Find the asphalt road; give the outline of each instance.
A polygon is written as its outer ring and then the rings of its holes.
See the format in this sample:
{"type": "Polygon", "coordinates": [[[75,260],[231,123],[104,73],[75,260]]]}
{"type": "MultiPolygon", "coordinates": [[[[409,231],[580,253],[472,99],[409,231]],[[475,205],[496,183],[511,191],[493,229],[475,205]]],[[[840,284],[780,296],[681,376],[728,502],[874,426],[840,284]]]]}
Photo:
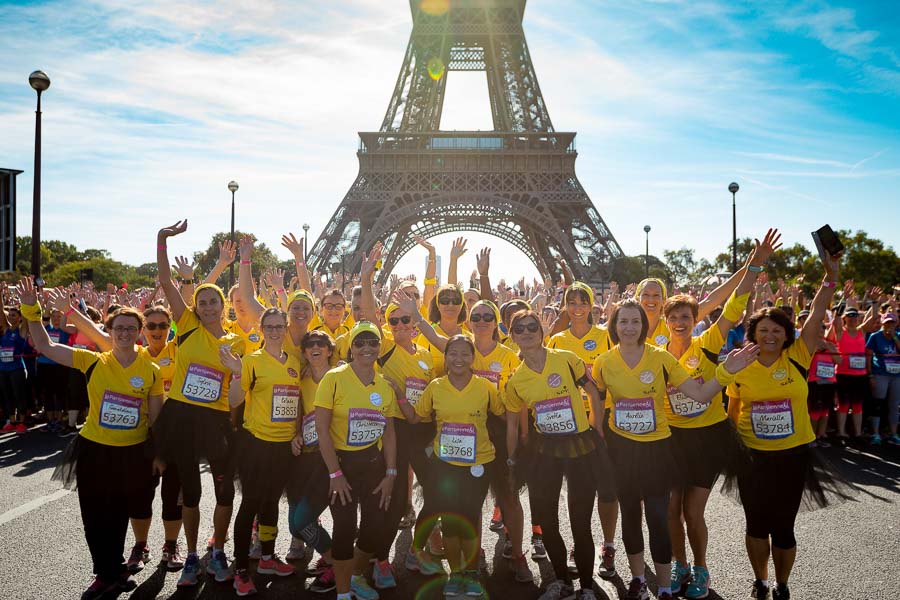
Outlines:
{"type": "MultiPolygon", "coordinates": [[[[885,447],[877,449],[827,449],[825,454],[859,490],[856,499],[828,509],[799,515],[797,528],[798,558],[791,581],[793,599],[886,599],[900,596],[900,447],[885,447]]],[[[34,429],[26,434],[0,434],[0,599],[79,598],[92,579],[90,558],[81,527],[77,497],[50,480],[51,473],[67,441],[34,429]]],[[[747,598],[752,574],[744,549],[744,520],[741,508],[714,491],[706,514],[710,531],[709,558],[712,581],[710,599],[747,598]]],[[[541,582],[553,577],[548,561],[530,563],[536,578],[534,584],[517,584],[500,556],[502,541],[486,527],[491,514],[486,505],[483,543],[488,559],[487,590],[491,598],[537,598],[541,582]]],[[[130,598],[231,599],[236,597],[229,585],[203,581],[194,589],[176,589],[177,574],[165,572],[152,561],[137,577],[139,585],[130,598]]],[[[442,580],[405,573],[401,562],[410,541],[409,531],[401,531],[395,544],[395,568],[399,581],[399,588],[381,593],[384,599],[441,599],[442,580]]],[[[334,598],[334,593],[319,596],[304,590],[309,581],[299,576],[280,578],[254,576],[262,599],[334,598]]],[[[623,598],[629,577],[623,549],[619,538],[618,577],[606,582],[595,576],[599,599],[612,600],[623,598]]],[[[212,497],[210,476],[204,475],[202,540],[211,533],[212,497]]],[[[161,521],[154,521],[149,543],[156,558],[163,541],[161,521]]],[[[283,506],[277,551],[283,555],[289,546],[283,506]]],[[[592,528],[595,540],[600,538],[596,514],[592,528]]],[[[654,592],[651,565],[647,574],[654,592]]],[[[323,516],[327,528],[331,521],[327,512],[323,516]]],[[[134,541],[129,533],[126,552],[134,541]]],[[[160,513],[158,496],[153,512],[160,513]]],[[[570,532],[563,531],[564,539],[571,540],[570,532]]]]}

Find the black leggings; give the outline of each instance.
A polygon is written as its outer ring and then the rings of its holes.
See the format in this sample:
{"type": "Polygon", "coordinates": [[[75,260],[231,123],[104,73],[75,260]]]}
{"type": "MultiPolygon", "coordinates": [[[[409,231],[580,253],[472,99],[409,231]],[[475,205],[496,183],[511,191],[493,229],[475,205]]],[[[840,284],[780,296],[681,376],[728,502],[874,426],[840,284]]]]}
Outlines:
{"type": "Polygon", "coordinates": [[[421,512],[426,518],[441,516],[441,531],[446,536],[469,540],[477,538],[483,507],[489,484],[491,464],[482,465],[481,476],[475,476],[469,466],[456,466],[433,457],[428,464],[429,474],[427,480],[423,483],[424,497],[424,504],[421,512]]]}
{"type": "Polygon", "coordinates": [[[383,538],[388,513],[379,507],[380,496],[372,493],[385,476],[385,463],[381,451],[374,445],[366,449],[355,451],[337,451],[341,471],[351,487],[352,501],[343,506],[339,499],[330,505],[333,521],[333,536],[332,553],[334,560],[351,560],[354,555],[354,538],[358,548],[365,553],[374,553],[378,543],[383,538]],[[357,530],[357,514],[358,506],[361,516],[357,530]]]}
{"type": "MultiPolygon", "coordinates": [[[[232,506],[235,493],[234,479],[235,467],[231,456],[224,456],[215,460],[209,459],[208,461],[214,484],[216,503],[221,506],[232,506]]],[[[199,463],[195,460],[177,460],[176,467],[181,477],[183,506],[190,508],[195,508],[199,506],[202,493],[202,488],[199,463]]]]}
{"type": "Polygon", "coordinates": [[[332,541],[327,531],[316,521],[328,505],[329,481],[327,469],[319,451],[303,453],[294,459],[292,472],[287,485],[287,492],[289,505],[288,522],[292,536],[301,538],[307,544],[322,555],[332,547],[332,541]]]}
{"type": "Polygon", "coordinates": [[[796,546],[794,531],[795,520],[802,500],[810,459],[809,446],[803,445],[792,449],[777,451],[750,450],[751,463],[747,470],[739,475],[738,481],[740,496],[746,519],[746,535],[758,539],[771,539],[772,546],[788,551],[796,546]]]}
{"type": "Polygon", "coordinates": [[[13,371],[0,371],[0,397],[2,397],[4,413],[7,419],[11,419],[14,413],[18,411],[20,418],[24,417],[24,413],[29,402],[30,393],[27,382],[26,370],[24,368],[13,371]]]}
{"type": "Polygon", "coordinates": [[[165,521],[177,521],[182,519],[182,514],[181,483],[177,467],[175,464],[168,465],[161,478],[162,519],[165,521]]]}
{"type": "Polygon", "coordinates": [[[540,473],[530,472],[527,477],[532,514],[532,522],[541,525],[545,547],[557,578],[571,583],[571,577],[568,572],[566,548],[560,533],[559,506],[563,477],[566,477],[568,511],[574,542],[574,556],[582,589],[591,589],[595,549],[591,531],[591,524],[596,486],[590,462],[592,454],[574,458],[555,458],[541,457],[542,464],[552,462],[554,468],[542,469],[540,473]]]}
{"type": "Polygon", "coordinates": [[[651,557],[654,563],[667,564],[671,562],[672,553],[667,520],[668,516],[669,494],[640,497],[641,496],[620,493],[619,499],[622,518],[621,525],[623,541],[627,555],[639,554],[644,551],[642,501],[649,533],[651,557]]]}

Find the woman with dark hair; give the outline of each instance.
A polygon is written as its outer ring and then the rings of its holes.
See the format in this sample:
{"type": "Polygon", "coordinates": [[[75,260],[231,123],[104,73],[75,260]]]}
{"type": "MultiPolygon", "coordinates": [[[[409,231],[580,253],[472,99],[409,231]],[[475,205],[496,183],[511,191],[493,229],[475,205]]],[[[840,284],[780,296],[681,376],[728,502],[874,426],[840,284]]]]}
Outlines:
{"type": "Polygon", "coordinates": [[[689,373],[672,355],[648,342],[649,320],[637,300],[629,299],[620,303],[612,313],[609,324],[609,334],[615,346],[594,363],[593,376],[601,394],[607,394],[611,407],[605,435],[613,465],[622,518],[622,536],[632,575],[626,598],[630,600],[648,600],[649,594],[644,577],[645,564],[642,525],[644,510],[650,539],[650,546],[659,585],[658,598],[671,600],[670,578],[672,553],[667,521],[670,489],[677,481],[678,465],[671,448],[671,432],[665,408],[667,389],[671,387],[703,405],[709,404],[721,389],[733,379],[733,374],[754,361],[758,350],[753,345],[733,352],[716,368],[714,377],[702,384],[691,378],[689,373]]]}
{"type": "Polygon", "coordinates": [[[27,343],[27,327],[17,307],[2,308],[0,303],[0,396],[2,396],[3,408],[7,421],[1,431],[23,433],[27,431],[24,419],[30,393],[27,378],[26,366],[23,357],[27,343]]]}
{"type": "MultiPolygon", "coordinates": [[[[467,311],[462,292],[454,285],[443,285],[438,288],[428,308],[428,321],[439,335],[448,339],[455,335],[462,334],[471,337],[471,333],[466,329],[467,311]]],[[[435,346],[425,336],[420,336],[416,341],[417,345],[424,347],[432,354],[435,376],[444,375],[443,353],[441,349],[435,346]]]]}
{"type": "Polygon", "coordinates": [[[829,256],[824,262],[825,277],[813,300],[809,315],[798,338],[794,336],[794,323],[781,309],[773,307],[759,310],[749,318],[747,338],[759,348],[759,359],[738,375],[728,388],[729,412],[745,445],[750,449],[750,464],[738,474],[738,484],[746,521],[746,547],[755,578],[751,597],[761,600],[769,597],[768,564],[770,554],[774,562],[777,585],[771,596],[777,600],[787,600],[790,596],[788,581],[797,552],[794,524],[806,487],[820,504],[827,503],[821,485],[829,483],[816,479],[809,444],[816,439],[808,416],[807,397],[807,372],[820,339],[823,320],[836,288],[839,270],[838,260],[829,256]]]}
{"type": "Polygon", "coordinates": [[[897,334],[897,316],[889,311],[881,316],[881,328],[870,336],[866,343],[867,360],[870,368],[872,399],[871,421],[873,432],[871,443],[878,446],[881,442],[880,429],[880,417],[886,408],[890,435],[887,440],[891,444],[900,444],[900,437],[897,433],[900,404],[900,356],[900,339],[897,334]]]}

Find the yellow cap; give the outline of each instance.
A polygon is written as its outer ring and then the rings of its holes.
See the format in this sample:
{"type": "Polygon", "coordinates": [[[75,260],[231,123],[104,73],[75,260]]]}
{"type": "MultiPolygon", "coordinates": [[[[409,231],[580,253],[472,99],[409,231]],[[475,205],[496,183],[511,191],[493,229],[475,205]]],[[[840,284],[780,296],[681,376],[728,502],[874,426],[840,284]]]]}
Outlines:
{"type": "Polygon", "coordinates": [[[312,295],[308,291],[300,289],[293,292],[288,296],[287,301],[288,308],[294,301],[299,299],[308,303],[314,310],[315,306],[315,301],[312,295]]]}
{"type": "Polygon", "coordinates": [[[376,325],[369,321],[358,321],[349,332],[349,344],[352,346],[355,339],[360,334],[368,332],[373,334],[380,340],[382,337],[380,329],[376,325]]]}
{"type": "Polygon", "coordinates": [[[667,299],[667,291],[665,283],[661,279],[655,278],[646,278],[640,282],[637,286],[635,290],[635,297],[639,302],[640,296],[644,288],[647,285],[651,283],[655,283],[660,286],[662,295],[662,300],[664,303],[667,299]]]}
{"type": "Polygon", "coordinates": [[[195,288],[193,295],[193,303],[195,307],[197,304],[197,298],[200,292],[207,289],[211,289],[215,291],[220,297],[224,307],[226,303],[225,295],[222,289],[217,285],[210,283],[203,283],[195,288]]]}

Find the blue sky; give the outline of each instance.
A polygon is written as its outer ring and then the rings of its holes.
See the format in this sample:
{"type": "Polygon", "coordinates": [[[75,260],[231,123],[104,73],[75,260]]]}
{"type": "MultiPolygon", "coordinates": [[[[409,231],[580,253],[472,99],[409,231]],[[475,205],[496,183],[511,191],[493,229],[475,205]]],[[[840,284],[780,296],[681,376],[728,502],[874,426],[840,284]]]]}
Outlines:
{"type": "MultiPolygon", "coordinates": [[[[185,216],[192,222],[187,235],[172,243],[173,252],[189,253],[206,245],[211,234],[230,226],[228,180],[239,181],[237,224],[278,250],[280,234],[308,222],[316,235],[325,225],[357,174],[357,132],[378,129],[387,106],[412,26],[407,2],[400,0],[205,2],[135,2],[68,0],[64,2],[0,2],[0,167],[20,168],[18,233],[29,235],[35,97],[26,80],[33,69],[45,69],[53,83],[43,98],[43,237],[109,249],[117,259],[136,264],[152,261],[155,230],[185,216]]],[[[783,229],[786,242],[810,244],[809,232],[827,222],[837,228],[862,229],[897,249],[900,173],[900,15],[891,2],[740,2],[697,0],[529,0],[524,27],[541,87],[556,130],[578,132],[577,175],[627,255],[644,252],[643,226],[649,223],[651,253],[688,246],[707,258],[723,250],[731,239],[731,198],[726,185],[738,180],[738,235],[759,236],[770,225],[783,229]]],[[[485,76],[450,72],[442,129],[490,129],[485,76]]],[[[473,234],[460,273],[473,269],[476,247],[494,246],[496,274],[507,278],[536,272],[521,254],[498,239],[473,234]]],[[[420,271],[423,258],[416,250],[400,261],[401,272],[420,271]]],[[[450,235],[438,238],[439,253],[448,254],[450,235]]]]}

